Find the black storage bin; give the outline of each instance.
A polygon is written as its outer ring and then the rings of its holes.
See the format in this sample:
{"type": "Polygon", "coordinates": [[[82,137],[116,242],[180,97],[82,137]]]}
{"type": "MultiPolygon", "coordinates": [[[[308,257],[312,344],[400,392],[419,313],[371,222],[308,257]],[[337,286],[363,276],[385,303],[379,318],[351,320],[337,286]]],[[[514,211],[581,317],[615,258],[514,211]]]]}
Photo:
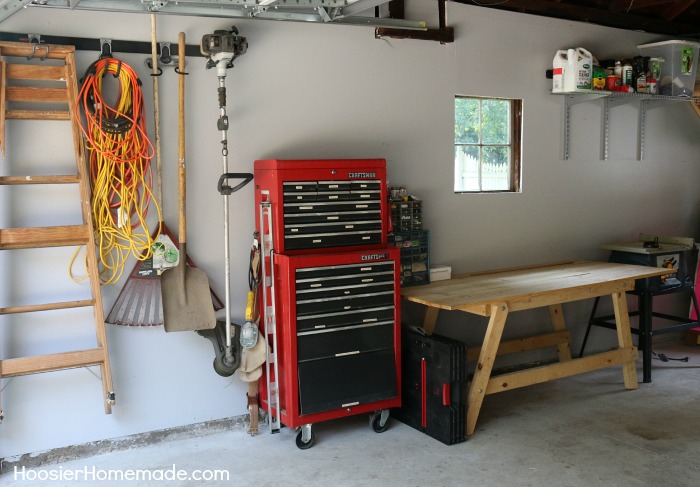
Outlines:
{"type": "Polygon", "coordinates": [[[402,331],[402,407],[392,413],[400,421],[448,445],[464,442],[466,438],[467,389],[466,348],[462,342],[438,335],[425,336],[413,329],[404,327],[402,331]]]}

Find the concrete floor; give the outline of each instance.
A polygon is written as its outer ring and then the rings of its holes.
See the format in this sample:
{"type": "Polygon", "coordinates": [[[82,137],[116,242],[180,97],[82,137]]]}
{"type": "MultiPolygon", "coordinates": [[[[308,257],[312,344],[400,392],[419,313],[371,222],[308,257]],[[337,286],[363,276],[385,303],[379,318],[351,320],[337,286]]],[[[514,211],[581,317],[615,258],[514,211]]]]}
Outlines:
{"type": "Polygon", "coordinates": [[[637,391],[628,391],[623,388],[621,369],[617,367],[486,397],[475,433],[466,443],[447,446],[394,420],[386,433],[373,433],[365,416],[314,425],[315,445],[305,452],[295,447],[295,432],[284,428],[280,434],[251,437],[241,430],[179,440],[32,469],[33,480],[16,478],[13,471],[0,476],[0,485],[7,487],[20,486],[99,485],[152,486],[154,481],[96,482],[37,480],[42,475],[94,468],[96,472],[117,469],[182,470],[196,475],[198,470],[224,470],[229,481],[172,481],[164,485],[335,486],[456,486],[473,485],[501,487],[654,486],[700,486],[700,346],[690,347],[673,342],[655,343],[655,350],[671,357],[689,356],[689,363],[655,361],[651,384],[641,384],[637,391]]]}

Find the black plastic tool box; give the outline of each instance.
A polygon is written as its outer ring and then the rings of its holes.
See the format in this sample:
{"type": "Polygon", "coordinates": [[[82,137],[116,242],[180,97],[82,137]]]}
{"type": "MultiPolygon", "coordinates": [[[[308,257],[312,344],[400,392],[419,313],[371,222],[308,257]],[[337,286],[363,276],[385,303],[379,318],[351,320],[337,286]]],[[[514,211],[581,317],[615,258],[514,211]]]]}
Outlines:
{"type": "Polygon", "coordinates": [[[466,441],[467,382],[466,347],[462,342],[438,335],[426,336],[415,329],[404,327],[402,331],[402,407],[393,413],[398,420],[448,445],[466,441]]]}

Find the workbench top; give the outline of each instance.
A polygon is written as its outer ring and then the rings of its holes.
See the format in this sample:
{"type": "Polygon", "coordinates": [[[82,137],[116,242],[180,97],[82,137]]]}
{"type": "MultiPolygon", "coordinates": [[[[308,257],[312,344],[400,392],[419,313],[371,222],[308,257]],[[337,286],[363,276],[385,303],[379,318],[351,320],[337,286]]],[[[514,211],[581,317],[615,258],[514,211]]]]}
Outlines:
{"type": "Polygon", "coordinates": [[[402,289],[402,298],[434,308],[450,310],[460,310],[485,315],[490,315],[490,305],[497,303],[508,304],[510,311],[549,305],[553,302],[565,302],[581,299],[588,293],[593,297],[609,293],[609,284],[620,285],[627,290],[634,290],[634,280],[643,278],[668,274],[671,269],[604,262],[586,261],[574,261],[521,268],[457,275],[449,280],[440,281],[427,285],[402,289]]]}

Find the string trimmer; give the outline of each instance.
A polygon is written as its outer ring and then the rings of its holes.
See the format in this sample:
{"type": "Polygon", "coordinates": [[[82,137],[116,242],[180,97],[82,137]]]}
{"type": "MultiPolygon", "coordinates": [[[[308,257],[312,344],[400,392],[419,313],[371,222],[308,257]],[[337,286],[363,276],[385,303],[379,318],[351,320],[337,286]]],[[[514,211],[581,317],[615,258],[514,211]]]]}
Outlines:
{"type": "Polygon", "coordinates": [[[226,112],[226,92],[225,81],[228,69],[233,68],[233,60],[247,51],[247,38],[238,35],[238,31],[234,26],[230,31],[217,30],[212,34],[204,35],[201,42],[201,52],[207,59],[206,69],[216,67],[219,82],[218,95],[220,115],[217,123],[217,127],[221,134],[223,169],[223,173],[218,182],[218,190],[223,197],[224,227],[225,271],[225,307],[226,313],[224,354],[221,361],[215,361],[215,369],[221,376],[230,376],[240,364],[240,355],[236,356],[233,349],[233,338],[230,310],[230,254],[229,231],[229,213],[228,196],[242,188],[254,178],[252,173],[228,173],[228,161],[227,132],[229,124],[226,112]],[[244,179],[233,187],[227,183],[231,179],[244,179]]]}

